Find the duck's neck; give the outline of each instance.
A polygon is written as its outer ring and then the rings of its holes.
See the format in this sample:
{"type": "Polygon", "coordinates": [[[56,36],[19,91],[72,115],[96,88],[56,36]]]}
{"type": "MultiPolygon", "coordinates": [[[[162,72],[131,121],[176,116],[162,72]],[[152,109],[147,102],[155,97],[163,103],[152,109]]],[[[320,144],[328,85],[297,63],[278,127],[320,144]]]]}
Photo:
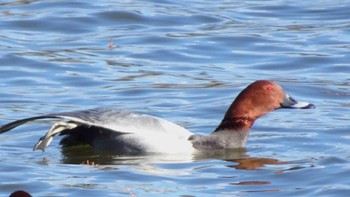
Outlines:
{"type": "Polygon", "coordinates": [[[214,131],[215,132],[224,130],[237,131],[248,131],[252,126],[255,120],[256,119],[254,119],[247,117],[225,117],[220,124],[214,131]]]}
{"type": "Polygon", "coordinates": [[[220,124],[214,131],[215,132],[223,130],[232,131],[249,131],[256,119],[262,116],[268,112],[264,109],[255,104],[253,105],[251,100],[246,98],[250,98],[249,91],[248,93],[246,89],[241,92],[230,106],[226,112],[224,117],[221,123],[220,124]]]}

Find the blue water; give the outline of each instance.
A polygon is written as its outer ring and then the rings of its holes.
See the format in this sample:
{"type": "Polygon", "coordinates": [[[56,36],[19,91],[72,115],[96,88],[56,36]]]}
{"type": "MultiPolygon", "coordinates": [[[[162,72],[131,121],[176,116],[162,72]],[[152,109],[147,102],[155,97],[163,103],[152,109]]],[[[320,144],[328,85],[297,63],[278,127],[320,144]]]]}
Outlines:
{"type": "Polygon", "coordinates": [[[245,86],[258,79],[270,79],[276,81],[298,100],[314,103],[317,109],[309,110],[277,110],[256,121],[252,129],[245,152],[231,152],[226,155],[199,156],[182,160],[165,157],[112,155],[94,152],[87,147],[61,149],[58,136],[45,152],[32,151],[33,144],[50,128],[50,121],[41,121],[37,124],[30,124],[0,135],[0,196],[7,196],[12,192],[20,189],[28,191],[34,196],[216,196],[344,196],[350,193],[349,168],[350,164],[349,103],[350,43],[350,1],[344,0],[327,1],[317,0],[296,2],[276,0],[264,1],[114,1],[108,0],[92,2],[76,1],[39,1],[4,1],[0,3],[0,124],[30,116],[62,111],[112,106],[158,116],[177,123],[196,133],[208,134],[217,126],[230,103],[245,86]],[[87,160],[95,162],[98,166],[80,165],[87,160]]]}

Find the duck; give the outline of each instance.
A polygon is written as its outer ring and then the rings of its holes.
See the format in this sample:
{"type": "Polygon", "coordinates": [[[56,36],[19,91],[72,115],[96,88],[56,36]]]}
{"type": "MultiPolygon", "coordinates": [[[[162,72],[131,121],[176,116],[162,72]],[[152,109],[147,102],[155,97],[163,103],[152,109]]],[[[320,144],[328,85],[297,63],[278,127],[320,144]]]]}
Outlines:
{"type": "Polygon", "coordinates": [[[64,147],[68,147],[80,145],[90,145],[94,150],[120,153],[127,154],[150,153],[182,153],[187,152],[235,149],[244,148],[248,138],[249,132],[255,121],[259,118],[272,111],[283,108],[294,109],[310,109],[315,108],[315,105],[307,102],[299,102],[292,97],[279,85],[275,82],[270,80],[257,80],[250,84],[245,89],[241,91],[225,113],[221,122],[210,135],[201,135],[192,133],[183,127],[179,125],[161,118],[150,115],[137,113],[117,108],[99,108],[47,114],[16,120],[7,124],[0,126],[0,134],[4,133],[28,122],[40,119],[56,119],[49,131],[39,139],[32,150],[45,150],[56,135],[63,135],[60,144],[64,147]]]}

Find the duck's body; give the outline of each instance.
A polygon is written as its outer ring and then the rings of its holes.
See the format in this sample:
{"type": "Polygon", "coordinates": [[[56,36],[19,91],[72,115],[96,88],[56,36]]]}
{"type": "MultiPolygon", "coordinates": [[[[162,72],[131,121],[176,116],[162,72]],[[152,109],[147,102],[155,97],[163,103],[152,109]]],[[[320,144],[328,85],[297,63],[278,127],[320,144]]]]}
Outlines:
{"type": "Polygon", "coordinates": [[[271,111],[282,107],[289,108],[310,108],[315,107],[311,104],[305,103],[299,103],[287,95],[282,88],[275,83],[270,81],[256,81],[249,86],[239,94],[226,113],[221,123],[211,135],[207,136],[196,135],[182,127],[176,124],[160,118],[148,115],[129,112],[123,110],[110,108],[101,108],[79,111],[59,113],[33,117],[19,120],[9,123],[0,127],[0,133],[8,131],[27,122],[38,119],[53,118],[66,120],[64,121],[56,122],[48,132],[39,141],[35,146],[34,150],[40,149],[44,151],[51,141],[54,136],[58,134],[65,135],[61,142],[62,146],[71,146],[81,144],[89,144],[95,149],[105,151],[127,153],[177,153],[219,149],[226,149],[241,148],[245,146],[249,134],[249,130],[256,119],[271,111]]]}
{"type": "Polygon", "coordinates": [[[119,109],[109,108],[96,108],[87,110],[59,113],[33,117],[16,121],[8,124],[1,127],[0,131],[7,130],[32,120],[52,118],[67,120],[57,122],[53,125],[46,135],[41,138],[34,148],[34,150],[40,149],[44,151],[51,141],[54,136],[58,134],[67,135],[62,139],[61,144],[65,146],[71,146],[81,144],[89,144],[94,148],[98,150],[128,153],[155,152],[168,152],[172,153],[181,152],[186,152],[192,148],[192,144],[187,139],[194,134],[178,125],[160,118],[144,114],[134,113],[119,109]]]}

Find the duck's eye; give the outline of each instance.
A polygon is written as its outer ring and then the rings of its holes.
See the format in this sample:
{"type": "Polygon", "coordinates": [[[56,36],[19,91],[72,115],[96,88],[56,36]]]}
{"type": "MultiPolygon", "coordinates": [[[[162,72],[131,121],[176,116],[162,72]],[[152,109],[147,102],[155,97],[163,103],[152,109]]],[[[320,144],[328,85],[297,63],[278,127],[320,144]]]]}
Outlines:
{"type": "Polygon", "coordinates": [[[273,90],[273,87],[269,85],[265,87],[266,90],[270,92],[271,91],[273,90]]]}

